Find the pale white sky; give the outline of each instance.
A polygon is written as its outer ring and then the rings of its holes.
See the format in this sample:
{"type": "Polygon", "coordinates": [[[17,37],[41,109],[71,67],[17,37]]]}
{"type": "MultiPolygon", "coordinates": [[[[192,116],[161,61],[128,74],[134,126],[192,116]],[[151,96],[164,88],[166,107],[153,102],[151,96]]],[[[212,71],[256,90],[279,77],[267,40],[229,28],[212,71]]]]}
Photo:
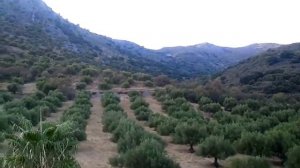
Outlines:
{"type": "Polygon", "coordinates": [[[93,32],[113,38],[131,41],[148,48],[156,49],[167,46],[190,45],[204,42],[208,42],[223,46],[229,46],[234,47],[247,45],[252,43],[271,42],[284,44],[296,42],[300,42],[300,0],[44,0],[52,9],[74,23],[93,32]]]}

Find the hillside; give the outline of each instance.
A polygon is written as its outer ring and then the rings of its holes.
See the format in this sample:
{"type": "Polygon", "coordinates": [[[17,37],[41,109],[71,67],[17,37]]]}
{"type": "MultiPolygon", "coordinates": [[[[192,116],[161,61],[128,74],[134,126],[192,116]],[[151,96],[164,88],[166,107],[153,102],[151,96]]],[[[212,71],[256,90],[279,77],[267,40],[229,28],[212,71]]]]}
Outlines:
{"type": "Polygon", "coordinates": [[[225,69],[231,65],[233,65],[243,60],[256,55],[267,50],[267,49],[279,47],[281,45],[271,43],[255,44],[243,47],[234,48],[217,46],[209,43],[204,43],[185,47],[170,47],[159,50],[164,53],[168,56],[174,58],[180,66],[188,66],[196,73],[202,72],[204,74],[213,74],[217,72],[221,71],[225,69]]]}
{"type": "Polygon", "coordinates": [[[4,0],[0,2],[0,42],[1,48],[11,49],[25,52],[27,55],[35,57],[45,55],[54,59],[60,59],[69,57],[78,61],[84,62],[100,66],[104,68],[111,68],[120,70],[144,72],[154,75],[166,74],[171,77],[180,79],[212,74],[218,72],[235,63],[246,58],[253,56],[269,48],[275,47],[278,45],[270,44],[261,44],[235,49],[215,46],[210,44],[185,47],[166,48],[159,50],[150,50],[131,42],[113,39],[93,33],[69,22],[54,12],[41,0],[4,0]]]}
{"type": "Polygon", "coordinates": [[[300,43],[294,43],[296,44],[286,45],[275,49],[271,49],[257,56],[243,61],[239,64],[225,70],[220,76],[221,81],[228,86],[242,86],[246,90],[253,90],[260,91],[266,93],[275,93],[280,92],[291,93],[300,92],[300,43]]]}

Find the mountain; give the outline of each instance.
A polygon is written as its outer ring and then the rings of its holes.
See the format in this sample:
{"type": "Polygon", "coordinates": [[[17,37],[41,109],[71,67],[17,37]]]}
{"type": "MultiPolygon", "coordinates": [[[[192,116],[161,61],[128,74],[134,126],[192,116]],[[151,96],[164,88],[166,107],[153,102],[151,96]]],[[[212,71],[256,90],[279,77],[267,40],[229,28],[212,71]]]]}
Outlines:
{"type": "Polygon", "coordinates": [[[210,44],[201,44],[193,46],[183,47],[164,48],[160,50],[150,50],[131,42],[122,40],[117,40],[104,36],[98,35],[71,23],[54,12],[41,0],[0,0],[0,44],[2,48],[14,48],[14,50],[23,50],[26,54],[37,58],[41,55],[47,55],[52,59],[61,59],[69,57],[78,61],[84,62],[100,66],[99,67],[138,72],[143,72],[155,75],[164,74],[174,78],[189,78],[201,75],[209,75],[218,72],[239,61],[255,55],[270,48],[279,46],[275,44],[257,44],[245,47],[237,48],[220,47],[210,44]]]}
{"type": "Polygon", "coordinates": [[[203,43],[201,44],[184,47],[174,47],[164,48],[159,51],[166,54],[167,56],[172,57],[182,66],[188,66],[193,69],[195,73],[213,74],[222,70],[243,60],[256,55],[267,50],[267,49],[279,47],[281,45],[271,43],[259,44],[253,44],[248,46],[236,48],[223,47],[217,46],[213,44],[207,43],[203,43]]]}
{"type": "Polygon", "coordinates": [[[294,43],[296,44],[286,45],[274,49],[270,49],[265,52],[258,55],[258,56],[247,59],[236,65],[231,67],[226,70],[219,76],[224,85],[231,86],[241,86],[244,90],[249,91],[257,91],[270,94],[275,93],[281,92],[288,93],[300,93],[300,43],[294,43]]]}

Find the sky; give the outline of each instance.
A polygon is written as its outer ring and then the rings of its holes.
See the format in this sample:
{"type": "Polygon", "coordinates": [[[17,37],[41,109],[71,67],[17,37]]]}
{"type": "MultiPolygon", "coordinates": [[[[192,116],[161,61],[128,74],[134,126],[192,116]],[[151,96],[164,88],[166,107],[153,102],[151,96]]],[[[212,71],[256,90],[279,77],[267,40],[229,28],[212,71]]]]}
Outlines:
{"type": "Polygon", "coordinates": [[[44,0],[48,6],[65,18],[74,23],[95,33],[117,39],[132,41],[147,48],[158,49],[163,47],[192,45],[207,42],[222,46],[235,47],[243,46],[254,43],[263,43],[270,42],[283,44],[287,44],[295,42],[300,42],[300,12],[299,8],[300,4],[300,0],[44,0]]]}

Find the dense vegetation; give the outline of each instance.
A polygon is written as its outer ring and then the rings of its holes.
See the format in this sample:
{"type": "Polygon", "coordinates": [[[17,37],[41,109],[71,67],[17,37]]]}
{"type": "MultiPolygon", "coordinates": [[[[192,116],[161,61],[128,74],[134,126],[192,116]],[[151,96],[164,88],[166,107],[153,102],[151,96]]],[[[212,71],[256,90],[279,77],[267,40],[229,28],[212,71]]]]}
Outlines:
{"type": "Polygon", "coordinates": [[[237,152],[243,154],[261,157],[268,157],[275,156],[281,159],[287,164],[292,160],[293,164],[297,164],[295,160],[295,156],[290,154],[297,151],[297,147],[300,141],[299,131],[298,131],[300,120],[299,102],[295,99],[282,94],[276,94],[270,99],[261,100],[247,99],[239,100],[235,98],[225,96],[218,101],[216,101],[209,97],[199,96],[199,108],[201,112],[193,110],[184,97],[184,90],[170,87],[164,90],[156,91],[155,95],[159,101],[161,101],[164,109],[168,116],[176,121],[172,123],[168,122],[167,117],[155,115],[156,120],[150,118],[151,123],[150,126],[156,126],[158,131],[158,123],[164,123],[166,128],[173,128],[166,134],[172,134],[174,143],[190,143],[191,147],[191,152],[193,144],[199,144],[197,154],[205,156],[213,156],[216,160],[215,165],[218,167],[217,158],[225,158],[237,152]],[[206,116],[204,120],[203,115],[206,116]]]}

